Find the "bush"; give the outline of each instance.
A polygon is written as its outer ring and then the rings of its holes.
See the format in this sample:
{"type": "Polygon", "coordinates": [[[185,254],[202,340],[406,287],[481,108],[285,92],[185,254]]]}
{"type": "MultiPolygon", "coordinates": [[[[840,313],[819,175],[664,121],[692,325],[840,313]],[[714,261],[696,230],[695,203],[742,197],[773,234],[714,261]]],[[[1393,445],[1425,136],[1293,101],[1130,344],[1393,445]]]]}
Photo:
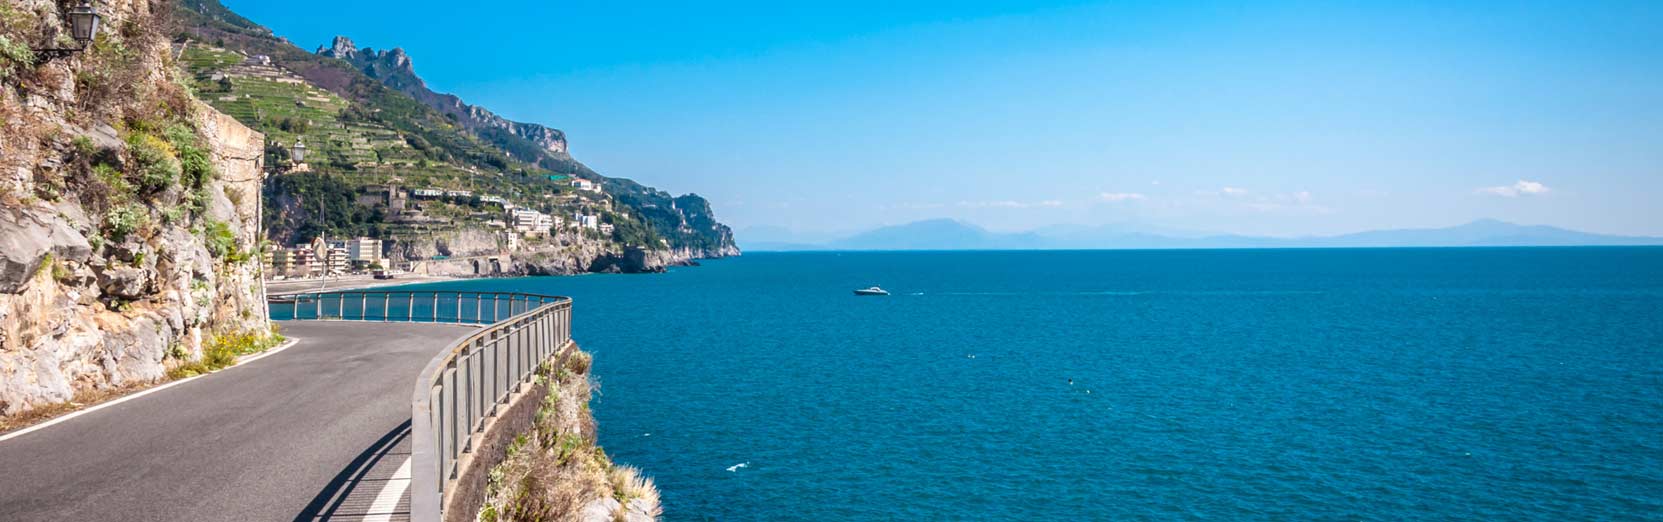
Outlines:
{"type": "Polygon", "coordinates": [[[215,371],[235,364],[241,356],[262,352],[275,346],[283,341],[284,337],[273,328],[269,335],[254,331],[217,335],[204,346],[202,359],[182,365],[169,371],[168,376],[174,380],[215,371]]]}
{"type": "Polygon", "coordinates": [[[208,154],[202,146],[200,138],[192,128],[182,124],[175,124],[168,127],[165,132],[168,144],[174,149],[181,166],[182,183],[191,189],[199,189],[213,180],[215,176],[208,154]]]}
{"type": "Polygon", "coordinates": [[[238,264],[248,260],[251,256],[239,247],[235,234],[227,223],[213,220],[208,220],[204,228],[205,243],[207,248],[212,255],[229,264],[238,264]]]}
{"type": "Polygon", "coordinates": [[[141,190],[152,193],[160,191],[176,183],[182,172],[182,167],[172,147],[166,142],[150,133],[133,133],[128,137],[127,141],[134,165],[134,178],[141,190]]]}
{"type": "Polygon", "coordinates": [[[149,223],[149,215],[143,207],[130,203],[115,207],[105,216],[103,229],[108,236],[117,241],[123,240],[129,235],[144,229],[149,223]]]}
{"type": "Polygon", "coordinates": [[[14,68],[26,67],[34,63],[35,56],[32,50],[24,43],[14,41],[4,35],[0,35],[0,78],[8,77],[14,68]]]}

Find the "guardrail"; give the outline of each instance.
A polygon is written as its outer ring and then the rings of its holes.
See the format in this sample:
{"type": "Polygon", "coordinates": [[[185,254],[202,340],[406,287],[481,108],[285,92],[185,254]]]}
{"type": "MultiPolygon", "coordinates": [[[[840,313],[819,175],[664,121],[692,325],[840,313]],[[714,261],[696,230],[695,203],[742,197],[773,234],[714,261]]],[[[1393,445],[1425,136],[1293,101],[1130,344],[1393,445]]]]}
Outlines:
{"type": "Polygon", "coordinates": [[[269,300],[273,320],[339,320],[428,322],[490,325],[450,344],[428,363],[416,381],[412,397],[411,518],[416,522],[440,522],[449,492],[501,408],[530,383],[538,366],[552,356],[564,354],[571,341],[571,302],[570,298],[521,293],[351,291],[275,296],[269,300]]]}

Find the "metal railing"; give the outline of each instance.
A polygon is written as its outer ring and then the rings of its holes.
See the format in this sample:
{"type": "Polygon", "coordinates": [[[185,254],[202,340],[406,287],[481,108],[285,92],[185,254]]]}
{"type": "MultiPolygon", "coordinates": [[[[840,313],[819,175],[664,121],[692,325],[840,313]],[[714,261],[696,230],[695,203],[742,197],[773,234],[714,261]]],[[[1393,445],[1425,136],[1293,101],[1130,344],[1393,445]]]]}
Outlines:
{"type": "Polygon", "coordinates": [[[570,298],[520,293],[459,292],[389,292],[367,291],[284,295],[269,299],[274,320],[339,320],[428,322],[490,325],[451,343],[428,363],[416,381],[412,397],[411,518],[419,522],[441,521],[447,495],[501,408],[533,380],[537,367],[551,357],[566,354],[571,340],[571,302],[570,298]]]}
{"type": "Polygon", "coordinates": [[[424,322],[470,324],[493,324],[551,302],[570,299],[560,297],[521,293],[498,292],[416,291],[344,291],[340,292],[305,293],[272,296],[268,300],[272,320],[334,320],[424,322]]]}

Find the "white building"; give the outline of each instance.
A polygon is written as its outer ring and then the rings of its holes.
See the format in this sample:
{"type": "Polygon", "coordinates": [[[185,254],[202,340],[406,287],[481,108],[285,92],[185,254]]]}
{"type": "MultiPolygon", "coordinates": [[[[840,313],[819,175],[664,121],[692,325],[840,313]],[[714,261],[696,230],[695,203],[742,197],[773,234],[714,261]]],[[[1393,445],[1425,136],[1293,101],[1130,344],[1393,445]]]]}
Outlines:
{"type": "Polygon", "coordinates": [[[538,211],[522,208],[517,208],[510,211],[509,225],[516,231],[523,234],[538,235],[546,235],[554,225],[553,217],[538,211]]]}
{"type": "Polygon", "coordinates": [[[589,180],[578,178],[573,178],[571,184],[571,185],[579,190],[594,192],[598,193],[601,192],[599,185],[589,180]]]}
{"type": "Polygon", "coordinates": [[[351,264],[359,266],[367,266],[373,264],[381,264],[382,240],[360,237],[346,241],[347,257],[351,264]]]}
{"type": "Polygon", "coordinates": [[[597,229],[599,223],[598,216],[592,215],[574,214],[574,225],[581,228],[597,229]]]}

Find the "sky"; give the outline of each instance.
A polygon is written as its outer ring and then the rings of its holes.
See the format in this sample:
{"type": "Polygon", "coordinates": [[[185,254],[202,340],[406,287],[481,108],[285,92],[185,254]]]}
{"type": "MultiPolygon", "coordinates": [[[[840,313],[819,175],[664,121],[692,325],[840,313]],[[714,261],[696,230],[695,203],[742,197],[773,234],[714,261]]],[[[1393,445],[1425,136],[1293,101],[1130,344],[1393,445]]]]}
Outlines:
{"type": "Polygon", "coordinates": [[[1604,233],[1663,235],[1663,2],[1009,2],[971,0],[903,2],[652,1],[624,2],[541,0],[447,1],[225,0],[227,6],[309,50],[343,34],[362,47],[405,49],[429,86],[511,118],[566,130],[573,155],[601,173],[710,199],[720,219],[741,231],[811,240],[920,219],[953,217],[999,232],[1058,224],[1128,224],[1211,232],[1283,236],[1336,234],[1369,229],[1449,226],[1485,217],[1604,233]]]}

